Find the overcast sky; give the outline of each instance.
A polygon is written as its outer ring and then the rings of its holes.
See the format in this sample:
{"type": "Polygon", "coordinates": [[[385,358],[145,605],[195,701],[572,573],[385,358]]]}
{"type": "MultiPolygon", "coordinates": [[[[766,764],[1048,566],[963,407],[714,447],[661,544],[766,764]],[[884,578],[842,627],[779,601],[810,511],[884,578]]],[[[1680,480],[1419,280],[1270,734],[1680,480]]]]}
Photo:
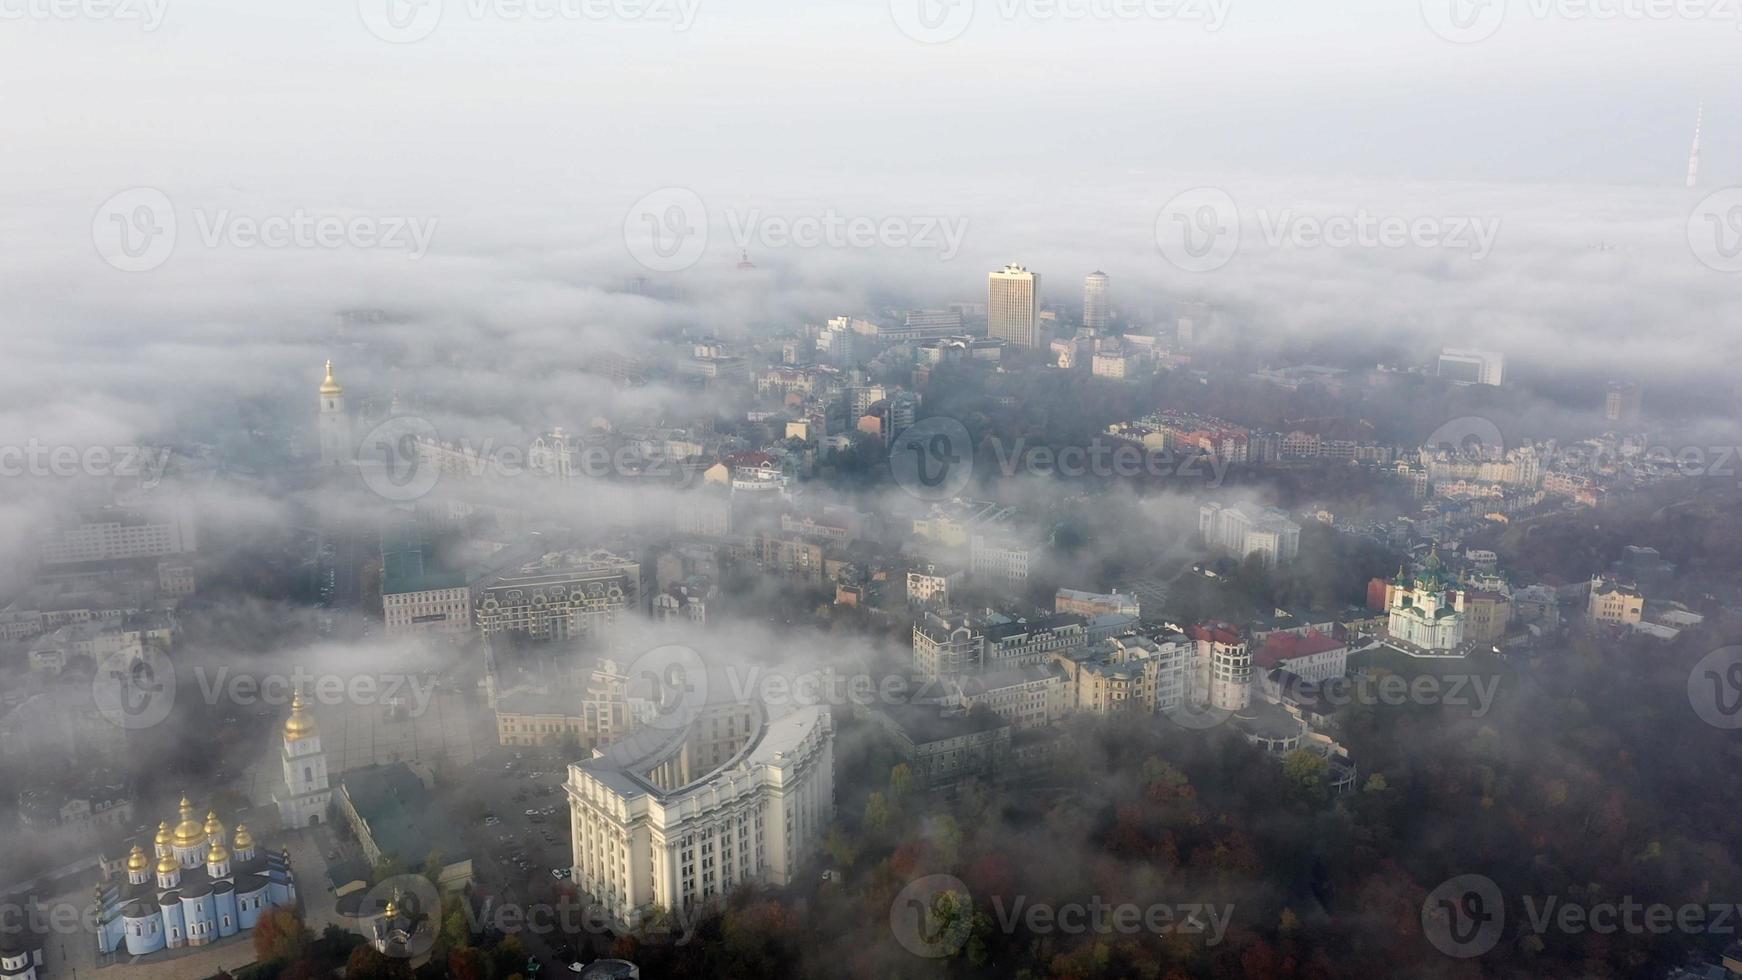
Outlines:
{"type": "MultiPolygon", "coordinates": [[[[1708,372],[1735,353],[1741,277],[1708,269],[1689,254],[1687,216],[1704,194],[1742,181],[1742,99],[1734,82],[1742,31],[1723,14],[1650,19],[1635,0],[1596,0],[1603,20],[1566,1],[1520,0],[1472,8],[1481,41],[1460,44],[1440,36],[1454,11],[1408,1],[1183,0],[1173,16],[1064,17],[1091,0],[979,0],[976,7],[931,7],[949,40],[922,44],[918,0],[659,0],[641,17],[528,17],[560,0],[425,0],[396,35],[385,0],[121,0],[123,17],[54,16],[102,0],[0,0],[0,56],[9,149],[0,158],[0,307],[10,354],[34,369],[0,396],[0,434],[127,429],[161,425],[184,386],[227,395],[317,384],[336,309],[404,310],[415,326],[398,340],[450,363],[483,346],[532,352],[679,323],[796,325],[891,297],[918,305],[983,298],[986,269],[1019,260],[1044,273],[1048,297],[1074,304],[1084,272],[1108,269],[1119,307],[1135,313],[1201,297],[1280,337],[1406,338],[1424,357],[1437,343],[1480,342],[1503,348],[1517,362],[1708,372]],[[739,250],[733,222],[827,214],[954,223],[964,232],[947,257],[936,248],[794,248],[749,241],[759,274],[727,284],[739,250]],[[245,249],[201,239],[212,222],[261,221],[299,211],[422,222],[431,235],[417,259],[396,248],[245,249]],[[1259,227],[1281,215],[1360,215],[1492,225],[1491,248],[1274,248],[1259,227]],[[1213,272],[1182,271],[1156,248],[1157,216],[1181,190],[1217,187],[1237,201],[1246,236],[1238,256],[1213,272]],[[695,267],[665,276],[638,265],[623,228],[635,201],[662,188],[691,188],[708,209],[708,249],[695,267]],[[146,271],[119,271],[97,255],[106,202],[140,187],[163,192],[180,224],[172,257],[146,271]],[[670,281],[689,301],[664,305],[607,294],[636,273],[670,281]],[[1682,187],[1696,105],[1706,110],[1702,188],[1682,187]]],[[[602,0],[566,0],[564,12],[597,12],[602,0]]]]}

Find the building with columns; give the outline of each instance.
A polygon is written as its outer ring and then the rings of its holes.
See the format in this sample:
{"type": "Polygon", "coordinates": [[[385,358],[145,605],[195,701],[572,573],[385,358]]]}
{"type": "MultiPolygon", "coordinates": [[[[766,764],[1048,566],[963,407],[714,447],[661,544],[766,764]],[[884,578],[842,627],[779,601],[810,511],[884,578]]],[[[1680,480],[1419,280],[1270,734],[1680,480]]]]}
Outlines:
{"type": "Polygon", "coordinates": [[[807,856],[819,846],[834,809],[832,719],[828,707],[806,706],[776,717],[759,700],[702,705],[681,728],[646,727],[594,752],[592,758],[571,766],[565,787],[571,810],[574,880],[620,925],[629,926],[656,908],[674,911],[715,903],[742,882],[788,885],[807,856]]]}

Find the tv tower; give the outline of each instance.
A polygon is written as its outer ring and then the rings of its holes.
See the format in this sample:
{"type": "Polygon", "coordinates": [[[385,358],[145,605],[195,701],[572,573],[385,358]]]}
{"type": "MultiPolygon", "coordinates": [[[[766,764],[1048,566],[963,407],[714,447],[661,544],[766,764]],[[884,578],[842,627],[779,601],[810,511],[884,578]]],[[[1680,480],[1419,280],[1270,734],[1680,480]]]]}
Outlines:
{"type": "Polygon", "coordinates": [[[1686,188],[1693,190],[1697,185],[1700,161],[1701,143],[1701,132],[1703,124],[1703,99],[1700,104],[1688,167],[1686,188]]]}

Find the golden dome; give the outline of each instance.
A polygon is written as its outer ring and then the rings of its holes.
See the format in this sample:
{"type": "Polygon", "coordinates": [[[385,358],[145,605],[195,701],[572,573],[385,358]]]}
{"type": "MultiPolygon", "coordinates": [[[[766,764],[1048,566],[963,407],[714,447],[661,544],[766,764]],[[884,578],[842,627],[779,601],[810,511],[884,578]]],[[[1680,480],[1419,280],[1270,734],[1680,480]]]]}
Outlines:
{"type": "Polygon", "coordinates": [[[168,821],[161,822],[154,842],[158,845],[166,845],[170,844],[171,838],[171,834],[168,821]]]}
{"type": "Polygon", "coordinates": [[[173,830],[171,842],[176,847],[191,847],[203,843],[206,838],[205,829],[194,815],[194,807],[185,796],[180,805],[180,821],[173,830]]]}
{"type": "Polygon", "coordinates": [[[213,840],[208,851],[207,858],[208,864],[215,864],[227,862],[231,859],[230,851],[219,841],[213,840]]]}
{"type": "Polygon", "coordinates": [[[391,920],[397,918],[397,901],[400,894],[396,891],[394,894],[386,903],[383,910],[383,914],[386,919],[391,920]]]}
{"type": "Polygon", "coordinates": [[[343,394],[343,389],[335,377],[333,371],[332,361],[329,359],[326,363],[326,375],[320,390],[320,395],[339,395],[343,394]]]}
{"type": "Polygon", "coordinates": [[[204,827],[205,833],[209,836],[220,835],[224,833],[225,828],[218,819],[215,811],[209,811],[206,820],[204,827]]]}
{"type": "Polygon", "coordinates": [[[142,872],[148,869],[150,865],[149,859],[141,846],[135,844],[128,858],[126,867],[129,872],[142,872]]]}
{"type": "Polygon", "coordinates": [[[178,861],[171,855],[166,855],[158,860],[156,867],[157,873],[161,875],[168,875],[177,873],[180,869],[178,861]]]}
{"type": "Polygon", "coordinates": [[[318,735],[318,728],[313,717],[309,713],[299,690],[294,694],[291,714],[284,725],[283,732],[285,741],[296,741],[318,735]]]}
{"type": "Polygon", "coordinates": [[[252,837],[245,825],[239,823],[235,831],[233,838],[233,845],[235,849],[239,851],[249,849],[255,845],[252,837]]]}

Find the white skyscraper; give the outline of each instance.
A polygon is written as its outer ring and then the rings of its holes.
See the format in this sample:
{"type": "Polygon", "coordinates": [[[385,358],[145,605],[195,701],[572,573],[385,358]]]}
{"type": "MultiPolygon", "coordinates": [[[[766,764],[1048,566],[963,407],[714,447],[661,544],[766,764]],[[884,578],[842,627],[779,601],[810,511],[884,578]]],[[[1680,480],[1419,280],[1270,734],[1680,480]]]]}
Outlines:
{"type": "Polygon", "coordinates": [[[334,376],[332,363],[329,359],[326,364],[326,375],[320,390],[320,413],[318,426],[322,466],[335,466],[351,461],[354,451],[351,439],[349,418],[346,414],[342,387],[334,376]]]}
{"type": "Polygon", "coordinates": [[[1086,277],[1084,285],[1084,303],[1083,326],[1098,332],[1106,330],[1111,324],[1110,291],[1110,279],[1104,272],[1096,271],[1086,277]]]}
{"type": "Polygon", "coordinates": [[[1040,276],[1021,266],[1012,264],[989,275],[988,337],[1005,340],[1009,345],[1032,348],[1038,345],[1038,336],[1040,276]]]}

